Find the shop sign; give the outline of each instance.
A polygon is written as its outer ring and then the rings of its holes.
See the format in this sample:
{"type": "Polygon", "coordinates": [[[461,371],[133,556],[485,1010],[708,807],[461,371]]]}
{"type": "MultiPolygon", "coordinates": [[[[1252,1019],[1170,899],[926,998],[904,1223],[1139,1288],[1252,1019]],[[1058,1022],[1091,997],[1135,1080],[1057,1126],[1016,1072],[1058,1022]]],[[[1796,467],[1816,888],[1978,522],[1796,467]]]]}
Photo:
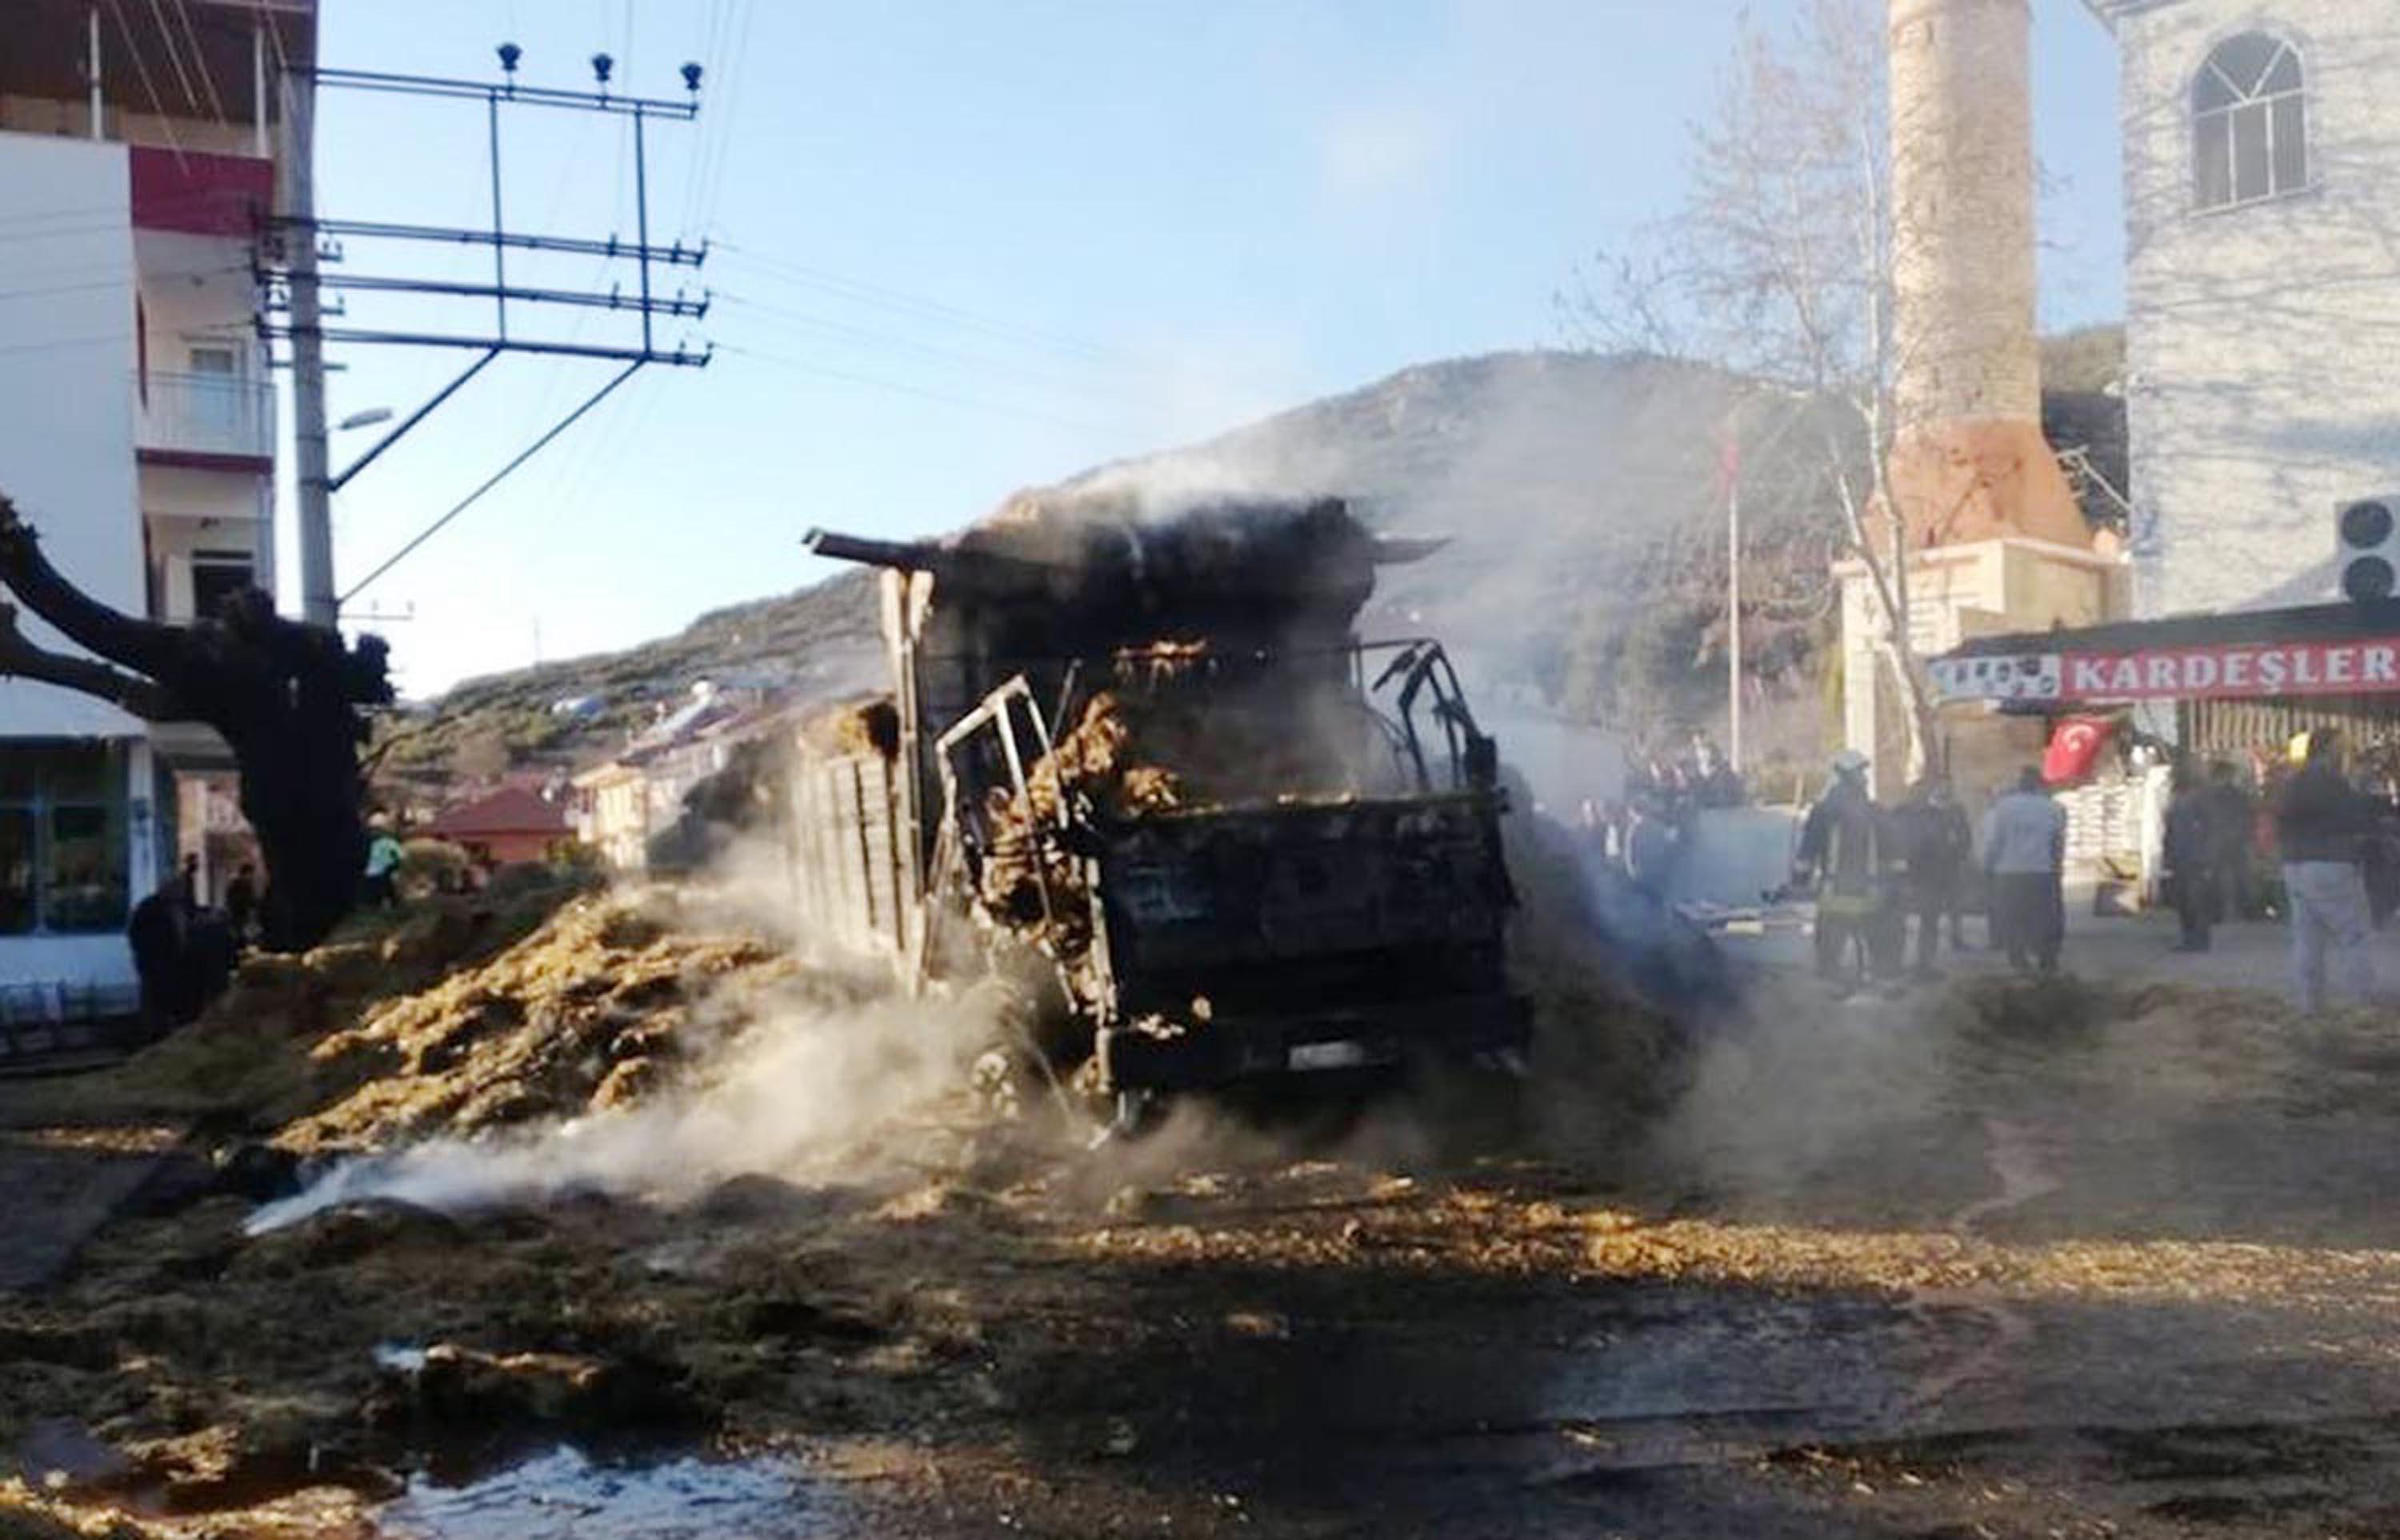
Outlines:
{"type": "Polygon", "coordinates": [[[2400,636],[2318,642],[2223,644],[2147,649],[2122,653],[2061,652],[1937,660],[1930,666],[1937,689],[1945,700],[2121,702],[2207,698],[2221,699],[2400,692],[2400,636]]]}

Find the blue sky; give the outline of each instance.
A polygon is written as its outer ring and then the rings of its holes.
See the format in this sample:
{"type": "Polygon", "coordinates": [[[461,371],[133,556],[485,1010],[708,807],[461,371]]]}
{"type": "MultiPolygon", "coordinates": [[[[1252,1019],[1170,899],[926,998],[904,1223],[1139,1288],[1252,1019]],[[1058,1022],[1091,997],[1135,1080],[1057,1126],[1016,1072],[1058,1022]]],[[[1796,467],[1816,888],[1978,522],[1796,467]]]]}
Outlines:
{"type": "MultiPolygon", "coordinates": [[[[1431,358],[1560,343],[1551,299],[1582,257],[1674,207],[1687,123],[1708,110],[1739,7],[1729,0],[943,0],[866,5],[762,0],[324,0],[325,64],[486,78],[504,35],[524,47],[526,83],[585,87],[594,51],[614,55],[619,90],[679,97],[678,63],[707,67],[698,125],[653,125],[646,142],[654,240],[710,238],[708,319],[675,334],[718,346],[707,369],[647,368],[535,460],[353,603],[413,618],[384,623],[410,694],[531,661],[622,646],[676,629],[704,608],[797,587],[824,574],[796,543],[811,524],[896,535],[950,528],[1022,485],[1206,433],[1431,358]]],[[[2079,0],[2035,0],[2037,148],[2052,186],[2043,205],[2045,324],[2115,318],[2122,302],[2113,48],[2079,0]]],[[[608,376],[606,363],[511,357],[496,364],[336,498],[336,561],[346,589],[608,376]]],[[[490,219],[482,108],[328,92],[320,120],[320,210],[327,215],[476,225],[490,219]]],[[[503,120],[504,198],[512,225],[632,238],[632,159],[620,122],[517,110],[503,120]]],[[[331,385],[333,416],[414,404],[468,356],[349,347],[331,385]]],[[[350,242],[345,270],[489,276],[489,254],[350,242]]],[[[481,332],[487,309],[352,296],[348,322],[481,332]]],[[[633,288],[632,269],[587,257],[516,261],[511,282],[633,288]]],[[[521,334],[625,341],[623,317],[568,312],[511,318],[521,334]]],[[[337,434],[336,467],[374,436],[337,434]]],[[[1792,0],[1754,7],[1770,22],[1792,0]]]]}

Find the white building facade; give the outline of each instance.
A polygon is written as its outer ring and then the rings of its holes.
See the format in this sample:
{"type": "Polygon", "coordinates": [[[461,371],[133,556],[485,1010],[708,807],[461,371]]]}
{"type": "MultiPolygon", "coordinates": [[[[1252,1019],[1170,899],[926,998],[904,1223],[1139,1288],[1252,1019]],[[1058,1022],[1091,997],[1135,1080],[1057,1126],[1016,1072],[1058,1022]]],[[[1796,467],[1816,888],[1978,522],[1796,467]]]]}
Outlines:
{"type": "Polygon", "coordinates": [[[2400,492],[2400,0],[2090,0],[2120,48],[2128,259],[2127,381],[2135,607],[2143,617],[2320,602],[2337,597],[2334,509],[2363,495],[2400,492]]]}
{"type": "MultiPolygon", "coordinates": [[[[253,250],[273,211],[281,69],[312,58],[314,0],[187,0],[172,37],[189,96],[171,88],[167,35],[101,7],[61,0],[0,0],[0,486],[38,531],[50,562],[89,594],[128,613],[187,622],[242,585],[271,586],[276,436],[267,354],[257,334],[253,250]]],[[[198,853],[205,830],[177,827],[227,781],[231,759],[212,733],[189,726],[151,727],[87,696],[25,680],[0,679],[0,1012],[11,1016],[114,1015],[130,1003],[134,981],[125,932],[130,907],[174,870],[180,846],[198,853]]],[[[75,649],[18,606],[28,636],[52,649],[75,649]]]]}

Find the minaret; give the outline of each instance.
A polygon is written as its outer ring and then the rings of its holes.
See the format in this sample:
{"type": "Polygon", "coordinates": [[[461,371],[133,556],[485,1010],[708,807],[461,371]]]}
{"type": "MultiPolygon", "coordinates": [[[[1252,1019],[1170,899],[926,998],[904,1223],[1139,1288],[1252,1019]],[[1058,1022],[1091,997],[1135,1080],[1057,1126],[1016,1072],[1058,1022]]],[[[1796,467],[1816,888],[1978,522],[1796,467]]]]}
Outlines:
{"type": "Polygon", "coordinates": [[[1896,375],[1891,484],[1913,549],[2016,536],[2088,548],[2091,536],[2039,425],[2040,397],[2036,317],[2036,240],[2028,62],[2030,20],[2027,0],[1889,0],[1889,48],[1892,181],[1892,278],[1896,375]]]}

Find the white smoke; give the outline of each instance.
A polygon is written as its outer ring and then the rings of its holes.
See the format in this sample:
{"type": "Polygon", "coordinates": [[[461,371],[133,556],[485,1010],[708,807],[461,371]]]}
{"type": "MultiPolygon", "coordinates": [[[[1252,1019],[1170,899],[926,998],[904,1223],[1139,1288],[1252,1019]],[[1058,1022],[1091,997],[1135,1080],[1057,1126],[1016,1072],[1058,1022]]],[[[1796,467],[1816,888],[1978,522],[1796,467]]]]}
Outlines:
{"type": "Polygon", "coordinates": [[[672,1199],[690,1195],[732,1176],[754,1173],[798,1179],[827,1172],[870,1135],[887,1131],[967,1083],[967,1065],[991,1031],[983,1014],[961,1002],[890,1001],[848,1010],[796,1010],[751,1031],[698,1085],[659,1099],[498,1138],[439,1140],[339,1163],[298,1193],[258,1208],[245,1224],[250,1234],[272,1231],[338,1205],[391,1199],[448,1212],[533,1203],[580,1190],[672,1199]]]}

